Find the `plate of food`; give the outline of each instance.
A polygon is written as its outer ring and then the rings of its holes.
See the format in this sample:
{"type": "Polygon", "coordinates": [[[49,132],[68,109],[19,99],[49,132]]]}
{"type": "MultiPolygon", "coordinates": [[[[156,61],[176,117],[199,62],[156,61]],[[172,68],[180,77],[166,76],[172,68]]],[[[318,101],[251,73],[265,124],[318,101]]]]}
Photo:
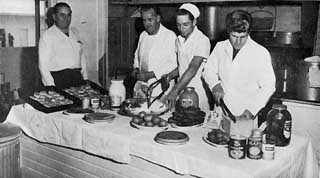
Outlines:
{"type": "Polygon", "coordinates": [[[188,142],[190,138],[189,137],[187,134],[179,131],[175,131],[169,130],[171,131],[164,131],[157,133],[157,134],[154,139],[157,143],[168,145],[180,145],[184,144],[188,142]]]}
{"type": "Polygon", "coordinates": [[[165,104],[164,104],[157,100],[149,107],[148,106],[147,101],[146,99],[138,98],[133,98],[125,100],[123,103],[122,102],[119,112],[118,110],[118,114],[131,117],[139,115],[140,112],[144,112],[148,114],[159,115],[161,115],[168,111],[168,109],[165,104]]]}
{"type": "Polygon", "coordinates": [[[143,111],[139,113],[138,116],[133,116],[130,122],[130,125],[134,128],[145,131],[156,132],[162,131],[168,129],[169,125],[167,121],[156,115],[148,114],[145,112],[143,111]]]}
{"type": "Polygon", "coordinates": [[[229,134],[226,133],[219,129],[212,129],[212,130],[204,135],[203,135],[202,139],[208,144],[217,148],[227,148],[230,138],[229,134]]]}
{"type": "Polygon", "coordinates": [[[93,113],[94,111],[90,109],[84,109],[81,107],[73,107],[68,109],[64,111],[63,110],[63,114],[68,115],[75,115],[93,113]]]}
{"type": "Polygon", "coordinates": [[[92,123],[101,123],[101,122],[105,123],[105,122],[109,123],[113,121],[115,119],[115,115],[110,113],[101,113],[95,112],[97,113],[93,113],[85,114],[86,115],[82,118],[87,122],[92,123]]]}

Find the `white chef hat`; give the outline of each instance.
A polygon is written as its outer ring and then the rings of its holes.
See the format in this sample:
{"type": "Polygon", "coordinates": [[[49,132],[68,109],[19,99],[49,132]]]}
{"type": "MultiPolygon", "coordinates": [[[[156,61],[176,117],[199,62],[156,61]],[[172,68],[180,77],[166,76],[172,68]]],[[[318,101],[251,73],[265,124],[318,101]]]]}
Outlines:
{"type": "Polygon", "coordinates": [[[200,14],[200,12],[198,8],[194,4],[188,3],[184,3],[186,4],[181,5],[179,9],[184,9],[190,12],[194,17],[194,18],[198,18],[200,14]]]}

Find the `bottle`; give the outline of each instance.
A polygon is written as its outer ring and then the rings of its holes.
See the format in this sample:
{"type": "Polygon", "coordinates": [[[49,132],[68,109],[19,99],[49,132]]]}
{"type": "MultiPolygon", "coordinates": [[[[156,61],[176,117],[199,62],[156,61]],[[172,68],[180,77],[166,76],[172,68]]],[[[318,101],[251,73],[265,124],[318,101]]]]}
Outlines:
{"type": "Polygon", "coordinates": [[[266,137],[266,141],[269,142],[274,142],[276,147],[277,146],[285,146],[289,145],[291,138],[291,134],[292,120],[291,115],[287,110],[287,106],[282,104],[275,104],[271,107],[273,108],[268,112],[267,116],[266,137]]]}
{"type": "Polygon", "coordinates": [[[258,129],[252,129],[250,137],[248,138],[247,151],[247,157],[251,159],[261,159],[262,157],[262,130],[258,129]]]}
{"type": "Polygon", "coordinates": [[[197,93],[195,91],[194,87],[187,87],[179,96],[178,101],[181,107],[183,108],[187,108],[191,106],[197,108],[199,107],[199,97],[197,93]]]}
{"type": "Polygon", "coordinates": [[[109,88],[109,95],[111,99],[111,107],[114,108],[119,108],[122,103],[125,99],[126,94],[126,90],[124,84],[123,85],[123,80],[111,80],[111,84],[109,88]]]}

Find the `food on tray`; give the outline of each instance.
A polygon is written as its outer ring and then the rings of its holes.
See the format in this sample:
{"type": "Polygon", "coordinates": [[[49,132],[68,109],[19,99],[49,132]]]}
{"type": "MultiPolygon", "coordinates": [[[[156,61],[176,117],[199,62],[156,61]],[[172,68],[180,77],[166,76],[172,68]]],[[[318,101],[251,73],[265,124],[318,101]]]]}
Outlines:
{"type": "Polygon", "coordinates": [[[76,97],[82,100],[84,97],[95,98],[102,98],[103,96],[103,95],[100,91],[96,90],[89,85],[91,84],[88,84],[77,87],[72,87],[64,89],[64,91],[71,95],[76,97]]]}
{"type": "Polygon", "coordinates": [[[81,107],[73,107],[66,110],[67,113],[73,113],[75,114],[80,113],[78,114],[83,113],[93,113],[94,111],[90,109],[84,109],[81,107]]]}
{"type": "Polygon", "coordinates": [[[207,140],[215,144],[221,145],[225,145],[229,143],[230,137],[228,133],[226,133],[219,129],[213,129],[209,132],[208,132],[207,136],[207,140]]]}
{"type": "Polygon", "coordinates": [[[74,104],[73,103],[73,101],[66,98],[58,93],[54,91],[42,91],[38,92],[34,92],[33,96],[30,96],[31,99],[36,101],[44,106],[48,108],[53,107],[64,105],[74,104]]]}
{"type": "Polygon", "coordinates": [[[160,101],[156,101],[149,107],[148,107],[146,99],[136,98],[132,98],[124,101],[121,105],[120,109],[124,114],[133,115],[137,115],[142,112],[144,112],[147,114],[159,114],[163,113],[167,111],[167,107],[162,103],[160,101]]]}
{"type": "Polygon", "coordinates": [[[196,108],[196,107],[191,106],[187,108],[184,108],[180,107],[176,108],[175,112],[172,113],[172,118],[171,116],[168,120],[169,123],[172,123],[178,126],[180,126],[184,127],[198,125],[203,123],[205,118],[205,112],[201,111],[200,108],[196,108]]]}
{"type": "Polygon", "coordinates": [[[114,120],[115,116],[114,114],[108,113],[90,113],[88,114],[87,114],[82,118],[86,121],[90,123],[105,122],[112,122],[114,120]]]}
{"type": "Polygon", "coordinates": [[[168,122],[160,117],[155,115],[149,114],[143,111],[141,111],[137,116],[133,116],[131,122],[138,125],[142,126],[151,127],[164,127],[168,126],[168,122]]]}

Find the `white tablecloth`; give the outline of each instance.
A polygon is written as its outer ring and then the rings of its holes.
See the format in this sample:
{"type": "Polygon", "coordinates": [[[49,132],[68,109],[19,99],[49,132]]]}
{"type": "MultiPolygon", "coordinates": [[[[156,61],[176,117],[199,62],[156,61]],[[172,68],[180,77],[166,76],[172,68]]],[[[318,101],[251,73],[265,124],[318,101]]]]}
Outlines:
{"type": "MultiPolygon", "coordinates": [[[[218,178],[266,178],[270,177],[287,178],[314,178],[318,177],[318,168],[311,144],[310,140],[304,137],[293,135],[290,145],[286,147],[276,147],[275,160],[271,161],[246,159],[242,160],[236,160],[229,158],[227,149],[222,149],[216,148],[206,143],[202,140],[202,136],[206,131],[200,127],[182,131],[189,135],[190,139],[187,144],[175,146],[158,144],[153,140],[156,133],[143,131],[132,128],[129,124],[130,118],[118,115],[112,123],[104,123],[90,124],[81,119],[83,116],[67,116],[59,112],[48,114],[43,113],[33,109],[24,108],[22,105],[12,107],[6,121],[19,125],[27,135],[40,141],[79,149],[124,163],[130,163],[130,157],[133,156],[139,157],[172,170],[177,173],[209,178],[215,177],[218,178]]],[[[113,110],[109,113],[115,113],[113,110]]]]}

